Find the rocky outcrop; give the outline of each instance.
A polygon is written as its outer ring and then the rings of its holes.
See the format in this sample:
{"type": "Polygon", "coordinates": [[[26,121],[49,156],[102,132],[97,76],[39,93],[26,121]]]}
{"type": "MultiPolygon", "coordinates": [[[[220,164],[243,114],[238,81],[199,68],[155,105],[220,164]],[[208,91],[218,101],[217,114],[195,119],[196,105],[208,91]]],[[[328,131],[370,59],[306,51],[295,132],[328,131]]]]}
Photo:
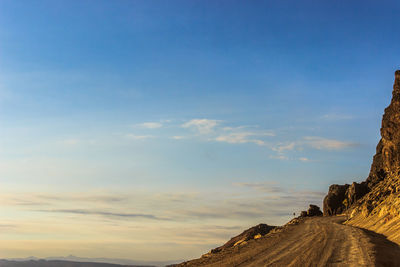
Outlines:
{"type": "Polygon", "coordinates": [[[393,88],[391,104],[385,109],[382,121],[381,131],[381,139],[378,144],[376,149],[376,153],[373,159],[369,175],[366,181],[370,190],[379,182],[385,179],[388,173],[393,173],[400,164],[400,70],[395,71],[395,80],[393,88]]]}
{"type": "Polygon", "coordinates": [[[357,200],[361,199],[364,195],[368,193],[369,189],[367,183],[365,182],[359,183],[353,182],[352,185],[349,186],[346,192],[346,194],[349,206],[355,203],[356,203],[357,200]]]}
{"type": "Polygon", "coordinates": [[[250,228],[246,230],[239,235],[232,238],[226,243],[224,245],[211,250],[210,252],[213,253],[217,253],[223,250],[234,246],[241,245],[245,244],[248,241],[252,239],[256,239],[261,237],[265,235],[275,228],[276,228],[276,226],[272,226],[265,224],[260,224],[258,225],[250,228]]]}
{"type": "Polygon", "coordinates": [[[311,204],[310,203],[309,208],[307,211],[301,211],[300,216],[301,217],[309,217],[318,216],[322,216],[323,214],[318,206],[311,204]]]}
{"type": "Polygon", "coordinates": [[[334,184],[329,187],[329,190],[327,195],[324,199],[323,204],[323,214],[329,216],[343,213],[345,211],[345,207],[343,203],[343,202],[346,198],[347,194],[347,189],[351,186],[347,184],[343,185],[334,184]]]}
{"type": "Polygon", "coordinates": [[[323,214],[318,206],[310,204],[309,208],[307,212],[307,216],[309,217],[316,216],[322,216],[323,214]]]}
{"type": "Polygon", "coordinates": [[[346,208],[344,201],[346,199],[348,207],[350,206],[369,192],[369,189],[366,182],[358,183],[354,182],[350,185],[346,184],[344,185],[339,185],[335,184],[330,186],[329,191],[327,195],[324,199],[323,205],[324,215],[330,216],[333,215],[340,214],[344,212],[346,208]]]}

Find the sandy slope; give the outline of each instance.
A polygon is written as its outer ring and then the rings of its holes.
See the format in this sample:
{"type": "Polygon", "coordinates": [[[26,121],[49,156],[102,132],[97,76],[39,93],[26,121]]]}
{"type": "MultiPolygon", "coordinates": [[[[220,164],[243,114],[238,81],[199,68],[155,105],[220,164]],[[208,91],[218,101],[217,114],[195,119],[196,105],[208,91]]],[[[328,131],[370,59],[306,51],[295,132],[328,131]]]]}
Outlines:
{"type": "Polygon", "coordinates": [[[242,246],[237,246],[215,254],[210,254],[201,258],[184,263],[178,266],[400,266],[400,246],[389,241],[383,236],[378,234],[350,226],[341,224],[343,217],[315,217],[305,219],[298,224],[285,227],[281,232],[269,234],[262,238],[250,241],[246,244],[242,246]]]}
{"type": "Polygon", "coordinates": [[[383,234],[391,241],[400,245],[400,212],[399,214],[400,206],[400,168],[393,173],[389,173],[387,177],[372,188],[372,190],[361,199],[352,207],[350,208],[349,212],[351,219],[345,224],[364,228],[379,233],[383,234]]]}

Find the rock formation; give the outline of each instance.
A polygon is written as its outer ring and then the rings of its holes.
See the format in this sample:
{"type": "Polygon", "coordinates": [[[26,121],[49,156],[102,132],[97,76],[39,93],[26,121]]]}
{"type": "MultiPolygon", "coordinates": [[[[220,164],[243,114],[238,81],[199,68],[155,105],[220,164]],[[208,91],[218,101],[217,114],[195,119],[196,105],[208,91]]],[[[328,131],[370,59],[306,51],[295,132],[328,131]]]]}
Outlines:
{"type": "Polygon", "coordinates": [[[309,217],[318,216],[322,216],[323,214],[318,206],[311,204],[310,203],[309,208],[307,211],[301,211],[300,217],[309,217]]]}
{"type": "Polygon", "coordinates": [[[346,196],[348,201],[349,206],[355,203],[356,203],[357,200],[361,199],[364,195],[368,193],[369,189],[367,183],[365,182],[359,183],[353,182],[352,185],[349,186],[346,192],[346,196]]]}
{"type": "Polygon", "coordinates": [[[226,243],[224,245],[211,250],[211,253],[216,253],[221,251],[222,250],[235,246],[243,244],[248,241],[252,239],[256,239],[261,237],[265,235],[271,231],[272,229],[276,228],[276,226],[272,226],[265,224],[260,224],[258,225],[250,228],[246,230],[239,235],[232,238],[226,243]]]}
{"type": "Polygon", "coordinates": [[[307,212],[307,216],[309,217],[316,216],[322,216],[323,214],[318,206],[310,204],[309,208],[307,212]]]}
{"type": "Polygon", "coordinates": [[[395,71],[395,80],[393,88],[391,104],[385,109],[382,121],[381,134],[381,139],[378,144],[376,149],[376,153],[373,159],[373,164],[372,162],[370,173],[366,181],[370,190],[375,184],[387,177],[387,174],[396,170],[399,165],[400,167],[400,70],[395,71]]]}
{"type": "Polygon", "coordinates": [[[347,193],[347,189],[350,187],[348,184],[342,185],[334,184],[329,187],[329,190],[327,195],[324,199],[323,204],[323,211],[324,215],[334,215],[343,213],[345,209],[343,202],[346,197],[347,193]]]}
{"type": "Polygon", "coordinates": [[[395,80],[393,88],[391,104],[385,109],[382,121],[381,131],[381,139],[376,148],[376,153],[373,159],[369,175],[365,182],[359,183],[353,182],[352,186],[346,185],[334,185],[330,186],[328,194],[325,198],[323,207],[324,215],[333,215],[343,213],[346,207],[342,202],[346,199],[349,206],[354,205],[357,201],[361,199],[368,193],[379,183],[384,180],[389,175],[400,174],[397,171],[400,165],[400,70],[395,71],[395,80]]]}

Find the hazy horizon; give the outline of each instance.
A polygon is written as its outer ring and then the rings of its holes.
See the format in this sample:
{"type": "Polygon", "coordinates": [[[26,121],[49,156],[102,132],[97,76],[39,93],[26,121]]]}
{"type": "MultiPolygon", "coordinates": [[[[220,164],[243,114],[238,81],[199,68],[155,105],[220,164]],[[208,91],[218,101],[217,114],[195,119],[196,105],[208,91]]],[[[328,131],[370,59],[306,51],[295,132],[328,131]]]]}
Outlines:
{"type": "Polygon", "coordinates": [[[332,3],[312,1],[107,1],[20,1],[2,0],[0,7],[0,258],[67,256],[121,258],[140,260],[173,260],[197,257],[242,231],[261,222],[273,225],[283,224],[310,204],[320,205],[330,184],[365,180],[379,137],[380,122],[384,109],[390,102],[394,71],[399,68],[400,56],[398,49],[400,35],[396,34],[400,4],[395,1],[336,1],[332,3]]]}

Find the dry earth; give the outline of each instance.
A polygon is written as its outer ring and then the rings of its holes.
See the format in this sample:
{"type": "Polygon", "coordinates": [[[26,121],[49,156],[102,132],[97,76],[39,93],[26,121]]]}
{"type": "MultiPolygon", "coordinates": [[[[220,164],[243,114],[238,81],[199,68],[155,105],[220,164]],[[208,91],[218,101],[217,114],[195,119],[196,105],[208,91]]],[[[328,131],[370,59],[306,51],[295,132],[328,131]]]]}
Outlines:
{"type": "Polygon", "coordinates": [[[366,230],[342,224],[344,220],[344,216],[334,216],[332,217],[317,217],[301,219],[298,224],[284,226],[282,230],[277,232],[268,234],[261,238],[252,240],[241,246],[236,246],[214,254],[207,254],[200,258],[180,264],[179,266],[284,266],[400,266],[400,247],[396,244],[388,240],[382,235],[366,230]]]}

